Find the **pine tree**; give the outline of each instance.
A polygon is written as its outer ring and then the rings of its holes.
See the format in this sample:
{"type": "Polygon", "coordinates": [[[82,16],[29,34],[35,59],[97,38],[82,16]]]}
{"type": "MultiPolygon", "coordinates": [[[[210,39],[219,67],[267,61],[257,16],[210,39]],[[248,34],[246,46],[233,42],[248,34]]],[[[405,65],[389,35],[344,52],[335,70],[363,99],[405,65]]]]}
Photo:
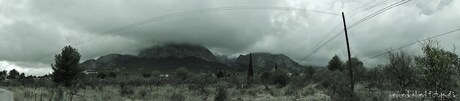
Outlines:
{"type": "Polygon", "coordinates": [[[61,84],[67,87],[70,87],[74,82],[79,74],[82,73],[83,68],[78,67],[81,55],[80,57],[80,55],[76,49],[70,46],[65,46],[62,50],[61,54],[57,54],[55,57],[55,64],[52,64],[53,73],[52,74],[53,81],[57,83],[58,85],[62,85],[61,84]]]}
{"type": "Polygon", "coordinates": [[[17,70],[13,69],[11,70],[10,70],[8,74],[7,79],[18,79],[19,77],[19,72],[17,70]]]}
{"type": "Polygon", "coordinates": [[[328,69],[332,71],[338,70],[343,71],[344,67],[343,69],[343,64],[339,57],[336,55],[329,61],[329,62],[327,66],[328,69]]]}
{"type": "Polygon", "coordinates": [[[252,79],[254,71],[253,70],[252,54],[252,53],[250,53],[249,56],[249,64],[247,77],[249,77],[247,79],[249,80],[246,82],[250,83],[252,79]]]}
{"type": "Polygon", "coordinates": [[[22,73],[19,75],[19,79],[24,79],[26,77],[24,73],[22,73]]]}
{"type": "Polygon", "coordinates": [[[7,76],[7,72],[8,71],[4,70],[0,72],[0,81],[5,80],[7,76]]]}

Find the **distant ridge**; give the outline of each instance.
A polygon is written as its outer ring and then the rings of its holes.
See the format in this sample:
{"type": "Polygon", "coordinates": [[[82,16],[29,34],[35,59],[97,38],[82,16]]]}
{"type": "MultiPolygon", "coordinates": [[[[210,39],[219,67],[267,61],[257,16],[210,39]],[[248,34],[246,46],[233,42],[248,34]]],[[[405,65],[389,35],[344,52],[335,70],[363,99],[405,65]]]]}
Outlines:
{"type": "MultiPolygon", "coordinates": [[[[86,69],[93,70],[113,70],[121,68],[131,70],[141,70],[145,71],[150,70],[169,71],[173,71],[178,68],[186,68],[190,71],[200,72],[201,71],[233,70],[243,70],[247,67],[248,59],[248,55],[240,55],[235,61],[229,62],[227,61],[223,62],[221,58],[219,60],[205,47],[201,45],[187,44],[176,44],[170,43],[168,44],[160,45],[151,47],[143,50],[137,56],[133,55],[114,54],[110,54],[102,56],[96,59],[90,59],[85,61],[80,64],[80,66],[86,69]]],[[[271,70],[276,65],[280,68],[284,68],[290,70],[300,70],[304,67],[283,54],[257,53],[253,53],[253,60],[257,71],[258,70],[271,70]]],[[[222,58],[222,56],[218,57],[222,58]]]]}

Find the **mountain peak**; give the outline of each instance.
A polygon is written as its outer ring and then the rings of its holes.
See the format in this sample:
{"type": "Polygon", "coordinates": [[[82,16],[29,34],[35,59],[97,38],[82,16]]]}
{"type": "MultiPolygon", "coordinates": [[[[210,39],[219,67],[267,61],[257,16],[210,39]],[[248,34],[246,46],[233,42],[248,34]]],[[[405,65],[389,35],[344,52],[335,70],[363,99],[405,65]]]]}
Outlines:
{"type": "Polygon", "coordinates": [[[167,43],[169,44],[165,44],[151,47],[140,52],[139,56],[141,57],[152,58],[163,58],[172,57],[179,58],[194,57],[200,59],[202,59],[208,61],[216,61],[216,57],[205,47],[201,45],[194,44],[176,43],[167,43]]]}
{"type": "MultiPolygon", "coordinates": [[[[276,64],[279,68],[284,68],[290,70],[299,70],[304,66],[302,66],[287,56],[283,54],[279,54],[261,53],[252,53],[252,57],[254,62],[255,67],[261,68],[267,70],[272,70],[270,69],[275,67],[276,64]]],[[[249,60],[249,54],[245,54],[247,55],[241,55],[237,58],[236,63],[242,65],[247,65],[249,60]]]]}

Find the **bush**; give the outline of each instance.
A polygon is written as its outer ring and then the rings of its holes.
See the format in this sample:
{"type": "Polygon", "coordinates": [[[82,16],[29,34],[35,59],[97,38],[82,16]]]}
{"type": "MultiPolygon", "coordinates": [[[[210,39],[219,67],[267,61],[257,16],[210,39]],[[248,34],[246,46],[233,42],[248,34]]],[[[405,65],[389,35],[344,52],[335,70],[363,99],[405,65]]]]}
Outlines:
{"type": "Polygon", "coordinates": [[[142,76],[145,78],[151,77],[151,74],[147,73],[143,73],[142,76]]]}
{"type": "Polygon", "coordinates": [[[101,72],[99,72],[97,76],[97,78],[105,79],[106,78],[106,74],[101,72]]]}
{"type": "Polygon", "coordinates": [[[176,76],[181,80],[185,80],[189,78],[191,75],[187,69],[183,67],[179,68],[175,71],[176,76]]]}
{"type": "Polygon", "coordinates": [[[131,88],[128,87],[126,83],[120,83],[120,88],[119,92],[121,96],[126,97],[124,96],[129,96],[135,93],[134,92],[131,88]]]}
{"type": "Polygon", "coordinates": [[[173,93],[170,98],[171,101],[185,101],[186,97],[186,96],[181,93],[173,93]]]}
{"type": "Polygon", "coordinates": [[[339,57],[336,55],[334,55],[334,56],[329,62],[327,66],[328,69],[332,71],[339,70],[341,71],[344,70],[343,64],[339,57]]]}
{"type": "Polygon", "coordinates": [[[200,90],[201,92],[206,94],[205,88],[216,83],[218,81],[216,77],[215,78],[212,74],[208,73],[199,73],[201,74],[194,75],[191,77],[190,77],[189,88],[191,90],[200,90]]]}
{"type": "Polygon", "coordinates": [[[376,87],[378,88],[382,88],[384,81],[385,83],[387,79],[388,78],[386,77],[391,75],[386,75],[386,71],[385,73],[384,68],[386,68],[386,67],[382,65],[379,65],[370,69],[369,70],[366,75],[367,75],[367,80],[370,84],[369,83],[368,88],[376,87]]]}
{"type": "Polygon", "coordinates": [[[287,74],[288,73],[287,71],[282,69],[278,69],[278,70],[274,72],[271,78],[272,81],[273,79],[272,83],[273,81],[273,84],[278,85],[278,87],[283,87],[285,86],[289,83],[290,79],[287,74]]]}
{"type": "Polygon", "coordinates": [[[145,97],[149,92],[145,89],[141,89],[138,93],[141,97],[145,97]]]}
{"type": "Polygon", "coordinates": [[[323,78],[321,82],[321,86],[325,88],[327,91],[329,96],[331,96],[332,100],[342,101],[354,101],[356,100],[351,100],[350,95],[351,94],[356,95],[353,93],[349,93],[351,92],[350,85],[350,79],[348,71],[335,71],[323,70],[322,72],[318,73],[319,74],[314,77],[319,78],[323,78]],[[344,100],[347,99],[349,100],[344,100]]]}
{"type": "MultiPolygon", "coordinates": [[[[422,46],[423,54],[423,55],[415,58],[416,62],[416,67],[418,70],[418,74],[420,74],[420,76],[421,86],[428,90],[442,92],[454,91],[458,86],[457,82],[452,82],[457,80],[458,74],[458,67],[460,67],[460,61],[457,55],[454,53],[441,49],[437,43],[437,42],[430,41],[426,43],[425,43],[423,47],[422,46]]],[[[440,100],[438,99],[433,99],[436,100],[440,100]]]]}
{"type": "Polygon", "coordinates": [[[361,61],[357,58],[356,57],[352,57],[350,63],[350,60],[347,60],[344,65],[345,69],[344,68],[345,72],[349,73],[350,72],[349,65],[347,64],[351,63],[352,67],[353,77],[355,83],[365,80],[367,70],[364,66],[362,61],[361,61]]]}
{"type": "Polygon", "coordinates": [[[414,85],[416,81],[416,75],[414,67],[413,59],[411,55],[410,55],[406,52],[402,50],[398,51],[400,52],[391,52],[390,50],[388,57],[389,62],[385,68],[384,67],[385,74],[387,74],[389,78],[389,79],[393,85],[397,85],[398,87],[401,91],[405,91],[406,88],[411,85],[414,85]]]}
{"type": "Polygon", "coordinates": [[[215,99],[215,101],[227,101],[228,99],[227,94],[227,90],[223,87],[221,87],[217,89],[217,93],[215,99]]]}
{"type": "Polygon", "coordinates": [[[117,76],[116,73],[112,72],[110,72],[109,75],[109,77],[114,78],[118,77],[117,76]]]}
{"type": "Polygon", "coordinates": [[[311,83],[313,81],[313,77],[316,72],[316,69],[310,66],[308,67],[306,67],[303,71],[303,75],[301,75],[295,76],[290,78],[292,78],[291,82],[292,80],[292,86],[300,87],[304,87],[311,83]]]}
{"type": "Polygon", "coordinates": [[[216,73],[216,77],[219,78],[225,77],[224,76],[224,72],[222,71],[218,71],[218,73],[216,73]]]}

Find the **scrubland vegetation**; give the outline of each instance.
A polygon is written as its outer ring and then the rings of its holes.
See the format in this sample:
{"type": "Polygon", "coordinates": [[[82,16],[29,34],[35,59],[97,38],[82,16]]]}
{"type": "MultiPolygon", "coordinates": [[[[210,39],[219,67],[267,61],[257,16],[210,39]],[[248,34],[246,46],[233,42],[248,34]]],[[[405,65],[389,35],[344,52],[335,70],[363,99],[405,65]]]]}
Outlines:
{"type": "MultiPolygon", "coordinates": [[[[223,70],[216,72],[190,72],[185,68],[180,68],[173,72],[147,71],[140,71],[136,72],[128,71],[103,71],[92,74],[79,74],[65,83],[58,83],[63,81],[56,80],[56,73],[39,77],[15,76],[11,77],[11,72],[8,76],[6,71],[2,72],[2,78],[9,77],[0,81],[1,86],[13,92],[16,101],[133,101],[293,101],[386,101],[390,100],[405,101],[421,100],[434,101],[445,101],[458,100],[459,84],[459,74],[460,60],[456,54],[445,50],[437,46],[436,42],[431,41],[422,45],[423,54],[415,55],[403,50],[389,51],[387,58],[388,62],[374,67],[365,67],[359,58],[353,58],[349,61],[342,62],[337,56],[333,57],[326,68],[317,68],[309,67],[305,68],[301,71],[289,71],[282,68],[276,68],[270,71],[257,71],[257,68],[251,74],[246,71],[229,71],[223,70]],[[435,91],[438,93],[452,93],[450,97],[446,96],[442,97],[437,96],[413,97],[403,98],[394,96],[394,94],[403,94],[416,91],[420,93],[426,91],[435,91]],[[348,64],[352,62],[353,80],[351,80],[348,64]],[[351,81],[354,81],[354,90],[349,89],[351,81]]],[[[20,73],[13,72],[13,76],[20,73]]]]}

